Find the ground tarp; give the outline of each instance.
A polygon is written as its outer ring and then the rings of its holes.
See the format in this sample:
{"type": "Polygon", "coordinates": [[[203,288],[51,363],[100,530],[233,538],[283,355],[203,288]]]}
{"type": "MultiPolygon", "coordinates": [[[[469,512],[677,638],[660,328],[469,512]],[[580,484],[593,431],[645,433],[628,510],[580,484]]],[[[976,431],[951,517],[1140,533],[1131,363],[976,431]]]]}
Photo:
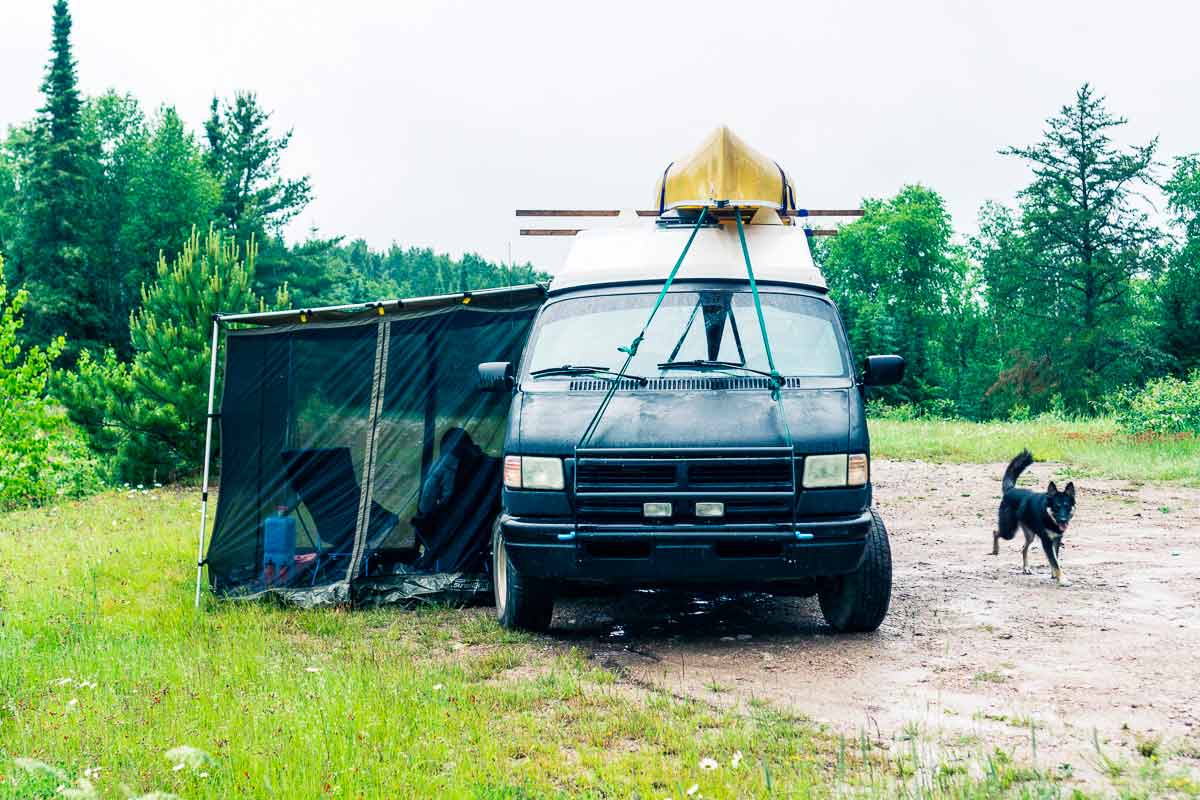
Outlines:
{"type": "Polygon", "coordinates": [[[299,605],[370,604],[420,599],[466,602],[489,589],[486,558],[492,521],[499,510],[501,473],[500,460],[510,396],[478,391],[477,364],[488,361],[517,361],[544,291],[534,286],[418,300],[229,318],[244,328],[228,331],[219,425],[219,493],[213,533],[206,557],[210,585],[218,597],[273,597],[299,605]]]}

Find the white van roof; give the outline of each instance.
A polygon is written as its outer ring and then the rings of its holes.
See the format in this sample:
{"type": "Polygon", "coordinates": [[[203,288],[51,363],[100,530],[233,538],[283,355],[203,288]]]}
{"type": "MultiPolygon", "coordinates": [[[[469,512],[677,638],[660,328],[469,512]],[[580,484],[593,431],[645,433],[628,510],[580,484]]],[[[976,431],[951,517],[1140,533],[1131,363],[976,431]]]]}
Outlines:
{"type": "MultiPolygon", "coordinates": [[[[549,284],[551,292],[601,285],[665,280],[680,255],[692,230],[692,225],[659,226],[654,219],[631,218],[623,213],[621,223],[611,228],[579,231],[562,267],[549,284]]],[[[756,280],[826,289],[825,279],[813,261],[805,232],[800,227],[775,223],[745,225],[747,245],[756,280]]],[[[730,224],[699,229],[676,279],[722,279],[749,280],[735,225],[730,224]]]]}

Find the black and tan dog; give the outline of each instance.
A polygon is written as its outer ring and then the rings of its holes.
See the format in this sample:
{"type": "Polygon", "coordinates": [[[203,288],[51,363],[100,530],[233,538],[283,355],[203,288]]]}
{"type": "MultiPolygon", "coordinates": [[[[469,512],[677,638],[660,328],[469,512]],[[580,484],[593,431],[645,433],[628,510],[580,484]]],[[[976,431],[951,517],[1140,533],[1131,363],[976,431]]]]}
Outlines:
{"type": "Polygon", "coordinates": [[[1061,585],[1065,585],[1058,557],[1064,535],[1075,509],[1076,500],[1074,482],[1069,482],[1061,492],[1052,480],[1044,493],[1015,487],[1019,476],[1034,460],[1029,450],[1024,450],[1009,463],[1003,477],[1002,486],[1003,494],[999,508],[998,527],[994,534],[992,555],[999,555],[999,539],[1013,540],[1019,527],[1025,534],[1025,543],[1022,552],[1023,574],[1031,574],[1028,562],[1028,551],[1035,538],[1040,541],[1052,570],[1053,577],[1061,585]]]}

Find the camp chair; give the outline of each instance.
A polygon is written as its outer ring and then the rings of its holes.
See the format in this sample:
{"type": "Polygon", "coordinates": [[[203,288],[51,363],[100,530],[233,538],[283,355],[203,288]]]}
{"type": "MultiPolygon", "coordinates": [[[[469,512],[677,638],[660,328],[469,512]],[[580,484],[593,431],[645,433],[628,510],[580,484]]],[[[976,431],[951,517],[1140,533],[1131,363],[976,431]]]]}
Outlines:
{"type": "MultiPolygon", "coordinates": [[[[286,475],[300,502],[304,505],[316,528],[317,559],[313,569],[313,584],[324,566],[352,556],[361,487],[356,480],[349,447],[291,450],[281,452],[286,475]]],[[[368,539],[384,535],[398,524],[398,516],[372,500],[368,528],[368,539]]]]}

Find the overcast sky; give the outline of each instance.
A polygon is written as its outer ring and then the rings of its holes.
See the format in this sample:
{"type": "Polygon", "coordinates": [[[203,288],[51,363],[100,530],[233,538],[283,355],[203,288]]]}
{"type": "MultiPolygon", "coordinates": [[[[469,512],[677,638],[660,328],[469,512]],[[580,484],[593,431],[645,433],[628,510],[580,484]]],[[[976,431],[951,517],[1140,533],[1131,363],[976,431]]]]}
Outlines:
{"type": "MultiPolygon", "coordinates": [[[[72,0],[75,51],[83,91],[130,90],[149,108],[168,102],[199,129],[212,96],[254,89],[278,126],[296,129],[284,169],[312,176],[317,198],[293,226],[294,237],[315,225],[322,233],[363,237],[377,247],[396,242],[503,259],[510,244],[513,256],[554,272],[566,241],[519,238],[516,207],[648,207],[654,182],[667,162],[693,149],[713,127],[723,123],[786,167],[797,181],[801,207],[841,207],[921,181],[944,195],[960,230],[973,229],[979,204],[987,199],[1009,200],[1029,177],[1022,164],[996,155],[998,147],[1033,142],[1049,117],[1087,80],[1108,97],[1110,109],[1129,118],[1123,140],[1138,143],[1158,134],[1164,158],[1200,149],[1200,55],[1196,54],[1200,4],[1177,2],[806,2],[526,2],[430,3],[407,0],[315,2],[291,0],[72,0]]],[[[51,0],[0,0],[0,127],[23,121],[36,111],[50,36],[51,0]]]]}

